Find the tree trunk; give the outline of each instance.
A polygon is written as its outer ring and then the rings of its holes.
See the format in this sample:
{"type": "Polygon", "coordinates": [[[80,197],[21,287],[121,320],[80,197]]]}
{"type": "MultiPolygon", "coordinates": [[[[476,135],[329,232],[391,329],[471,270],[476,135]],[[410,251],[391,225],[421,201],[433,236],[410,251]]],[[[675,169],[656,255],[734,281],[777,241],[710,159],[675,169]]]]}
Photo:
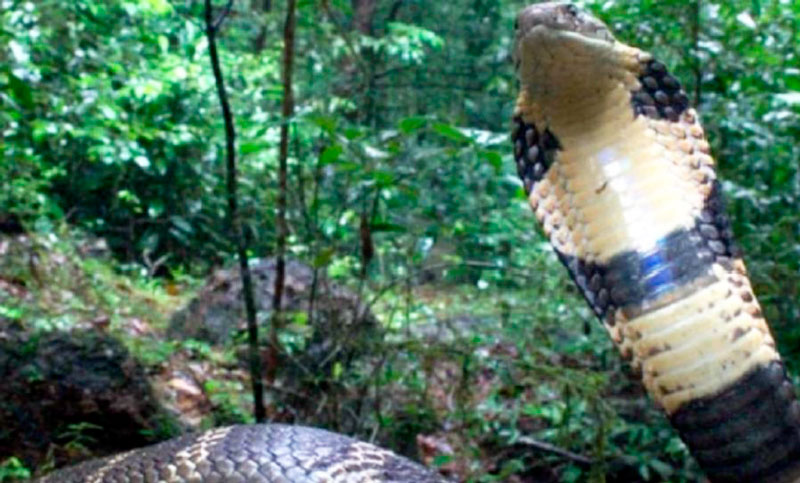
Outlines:
{"type": "Polygon", "coordinates": [[[269,381],[274,381],[280,350],[278,332],[283,323],[282,310],[282,299],[285,281],[285,262],[286,244],[288,233],[288,226],[286,218],[287,204],[287,168],[289,137],[289,123],[294,110],[294,105],[292,84],[296,17],[296,0],[288,0],[286,17],[284,27],[284,44],[282,77],[283,85],[282,118],[280,133],[279,158],[279,189],[277,203],[276,225],[277,229],[276,269],[275,286],[273,300],[273,314],[270,335],[270,354],[267,375],[269,381]]]}
{"type": "Polygon", "coordinates": [[[237,172],[235,154],[235,128],[217,52],[216,37],[219,27],[233,5],[233,0],[229,0],[223,12],[214,21],[212,13],[211,0],[205,0],[205,14],[206,34],[208,39],[210,60],[213,72],[224,121],[226,140],[226,185],[229,223],[230,223],[239,261],[247,321],[248,337],[248,350],[254,405],[254,416],[257,422],[263,422],[265,418],[261,361],[260,357],[252,279],[247,258],[247,242],[244,236],[238,211],[237,188],[237,172]]]}
{"type": "Polygon", "coordinates": [[[353,20],[353,24],[354,28],[363,34],[370,35],[373,33],[373,25],[376,8],[377,5],[375,0],[352,0],[352,6],[354,15],[353,20]]]}

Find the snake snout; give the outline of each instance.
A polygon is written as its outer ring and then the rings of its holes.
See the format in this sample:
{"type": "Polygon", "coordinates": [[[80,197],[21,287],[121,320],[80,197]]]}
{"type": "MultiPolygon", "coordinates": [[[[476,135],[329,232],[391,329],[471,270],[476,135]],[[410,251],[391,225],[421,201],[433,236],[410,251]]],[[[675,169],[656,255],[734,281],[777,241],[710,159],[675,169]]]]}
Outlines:
{"type": "Polygon", "coordinates": [[[515,25],[518,35],[523,35],[538,26],[543,26],[549,29],[577,33],[596,40],[613,41],[613,36],[604,24],[581,10],[573,4],[566,2],[547,2],[531,5],[521,10],[517,17],[515,25]]]}

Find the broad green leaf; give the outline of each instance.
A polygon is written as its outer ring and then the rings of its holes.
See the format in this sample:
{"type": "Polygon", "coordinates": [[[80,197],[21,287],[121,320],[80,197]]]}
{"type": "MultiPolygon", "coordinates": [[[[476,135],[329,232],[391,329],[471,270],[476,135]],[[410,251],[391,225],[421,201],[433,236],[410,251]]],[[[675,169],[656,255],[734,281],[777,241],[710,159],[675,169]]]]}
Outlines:
{"type": "Polygon", "coordinates": [[[427,122],[427,118],[416,116],[402,119],[398,125],[401,132],[408,134],[413,132],[425,126],[427,122]]]}
{"type": "Polygon", "coordinates": [[[471,142],[471,139],[465,135],[457,128],[449,124],[439,122],[433,124],[433,130],[439,134],[449,139],[460,142],[464,142],[466,143],[471,142]]]}
{"type": "Polygon", "coordinates": [[[370,177],[375,181],[378,187],[383,187],[390,186],[394,183],[395,177],[394,173],[389,171],[379,170],[375,170],[370,173],[370,177]]]}
{"type": "Polygon", "coordinates": [[[163,53],[167,53],[169,48],[169,40],[166,36],[162,35],[159,35],[157,39],[160,51],[163,53]]]}
{"type": "Polygon", "coordinates": [[[24,107],[29,108],[33,107],[33,94],[29,83],[23,81],[11,73],[8,77],[9,86],[16,100],[24,107]]]}
{"type": "Polygon", "coordinates": [[[351,141],[360,138],[364,136],[365,134],[364,130],[354,127],[349,127],[344,130],[344,134],[345,138],[351,141]]]}
{"type": "Polygon", "coordinates": [[[292,311],[292,312],[288,314],[290,318],[293,325],[301,327],[304,327],[308,325],[308,313],[302,310],[292,311]]]}
{"type": "Polygon", "coordinates": [[[453,455],[447,454],[439,454],[434,457],[433,462],[434,467],[439,468],[452,462],[454,459],[453,455]]]}
{"type": "Polygon", "coordinates": [[[495,171],[499,173],[502,167],[502,156],[496,151],[489,150],[485,150],[480,152],[480,156],[484,159],[495,168],[495,171]]]}
{"type": "Polygon", "coordinates": [[[323,165],[328,165],[336,162],[339,158],[343,152],[343,148],[340,144],[335,144],[326,147],[320,155],[320,163],[323,165]]]}
{"type": "MultiPolygon", "coordinates": [[[[308,119],[313,123],[327,132],[331,134],[335,132],[337,125],[337,118],[330,116],[317,115],[315,116],[309,116],[308,119]]],[[[278,91],[278,94],[281,95],[282,91],[278,91]]]]}
{"type": "Polygon", "coordinates": [[[270,146],[266,142],[260,141],[254,141],[252,142],[248,142],[240,144],[240,151],[242,155],[245,155],[261,151],[266,149],[270,146]]]}

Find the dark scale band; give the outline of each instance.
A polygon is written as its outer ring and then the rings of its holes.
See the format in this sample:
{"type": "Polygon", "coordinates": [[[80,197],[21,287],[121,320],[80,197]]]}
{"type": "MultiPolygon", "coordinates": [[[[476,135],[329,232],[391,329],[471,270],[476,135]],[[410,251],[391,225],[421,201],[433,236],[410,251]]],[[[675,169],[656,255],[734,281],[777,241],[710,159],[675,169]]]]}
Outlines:
{"type": "Polygon", "coordinates": [[[526,193],[530,193],[535,183],[542,179],[554,161],[556,151],[561,149],[560,142],[547,128],[541,133],[533,123],[525,123],[518,115],[513,118],[512,139],[514,147],[514,153],[518,174],[523,182],[526,193]]]}
{"type": "Polygon", "coordinates": [[[732,270],[732,259],[738,256],[738,249],[733,242],[729,223],[725,215],[718,189],[713,191],[693,228],[676,230],[657,242],[651,250],[645,252],[625,251],[614,256],[607,264],[590,263],[568,254],[556,252],[598,317],[605,322],[609,307],[619,307],[624,309],[629,318],[664,305],[658,301],[663,298],[666,303],[675,300],[676,295],[695,290],[716,280],[711,268],[715,263],[732,270]]]}
{"type": "Polygon", "coordinates": [[[653,119],[666,119],[673,122],[677,122],[680,116],[689,106],[689,101],[687,96],[676,79],[669,74],[663,63],[652,60],[643,65],[643,73],[638,77],[642,88],[632,93],[631,100],[635,115],[643,115],[653,119]]]}
{"type": "Polygon", "coordinates": [[[782,364],[776,361],[753,371],[717,395],[695,400],[675,412],[670,420],[712,481],[742,482],[747,481],[781,481],[779,475],[800,466],[800,406],[795,398],[794,387],[788,379],[782,364]]]}

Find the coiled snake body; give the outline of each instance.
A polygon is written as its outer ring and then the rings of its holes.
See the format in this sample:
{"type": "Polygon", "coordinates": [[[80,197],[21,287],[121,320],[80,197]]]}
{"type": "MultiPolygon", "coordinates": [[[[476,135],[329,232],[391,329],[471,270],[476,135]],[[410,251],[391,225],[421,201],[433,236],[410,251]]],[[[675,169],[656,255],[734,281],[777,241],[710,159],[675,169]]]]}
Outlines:
{"type": "MultiPolygon", "coordinates": [[[[709,147],[698,119],[679,83],[650,54],[616,41],[604,24],[569,4],[547,3],[527,7],[517,17],[514,59],[521,88],[514,114],[512,137],[515,161],[533,210],[562,262],[621,352],[640,373],[650,396],[662,407],[711,481],[800,481],[800,409],[751,286],[725,216],[709,147]]],[[[379,481],[430,482],[443,480],[428,470],[379,448],[324,431],[278,425],[225,427],[199,436],[190,436],[55,473],[54,481],[249,481],[300,482],[379,481]]]]}
{"type": "Polygon", "coordinates": [[[445,480],[423,467],[378,447],[320,429],[273,424],[269,425],[244,425],[219,428],[197,435],[188,435],[146,448],[92,461],[54,473],[42,482],[62,483],[66,482],[107,483],[160,482],[247,483],[362,483],[375,482],[398,483],[437,483],[445,480]]]}

